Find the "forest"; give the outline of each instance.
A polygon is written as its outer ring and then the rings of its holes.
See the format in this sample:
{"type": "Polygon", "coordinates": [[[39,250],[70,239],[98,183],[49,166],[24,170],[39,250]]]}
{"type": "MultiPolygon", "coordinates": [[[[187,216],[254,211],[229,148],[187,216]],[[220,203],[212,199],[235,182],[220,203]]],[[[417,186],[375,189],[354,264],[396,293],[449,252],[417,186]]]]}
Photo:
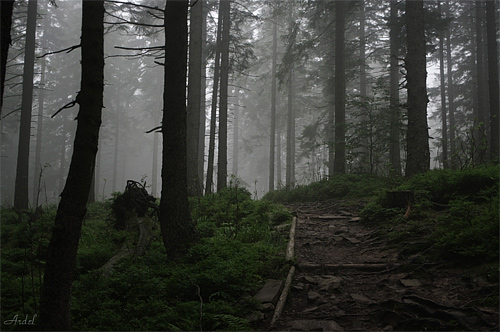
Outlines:
{"type": "Polygon", "coordinates": [[[1,238],[1,328],[9,330],[498,330],[499,112],[499,0],[401,0],[1,0],[0,206],[1,238]],[[270,280],[280,281],[278,301],[258,302],[270,280]]]}

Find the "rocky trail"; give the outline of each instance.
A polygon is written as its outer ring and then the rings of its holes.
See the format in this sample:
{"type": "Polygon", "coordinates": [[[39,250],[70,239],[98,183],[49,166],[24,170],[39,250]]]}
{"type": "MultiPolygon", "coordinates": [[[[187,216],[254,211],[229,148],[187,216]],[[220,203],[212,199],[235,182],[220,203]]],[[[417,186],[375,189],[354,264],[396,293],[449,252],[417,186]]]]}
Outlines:
{"type": "Polygon", "coordinates": [[[497,288],[483,280],[464,273],[461,269],[446,267],[442,264],[422,261],[420,254],[404,257],[402,253],[404,249],[387,249],[387,239],[379,235],[376,225],[363,224],[357,214],[363,203],[348,204],[341,201],[329,201],[321,203],[303,203],[288,206],[297,214],[295,241],[296,270],[283,313],[273,326],[265,326],[265,330],[284,331],[425,331],[450,330],[487,331],[498,330],[499,310],[483,305],[497,288]]]}

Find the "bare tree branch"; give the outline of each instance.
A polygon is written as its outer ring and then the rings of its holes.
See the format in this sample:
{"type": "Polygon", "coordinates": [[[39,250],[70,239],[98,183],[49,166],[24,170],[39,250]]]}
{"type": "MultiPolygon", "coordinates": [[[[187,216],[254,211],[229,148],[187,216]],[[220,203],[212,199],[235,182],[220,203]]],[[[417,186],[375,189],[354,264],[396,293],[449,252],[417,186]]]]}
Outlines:
{"type": "Polygon", "coordinates": [[[160,11],[160,12],[164,12],[164,9],[159,8],[155,6],[155,7],[145,5],[141,4],[138,4],[130,2],[124,2],[112,0],[104,0],[108,3],[113,3],[126,5],[130,5],[143,8],[160,11]]]}
{"type": "Polygon", "coordinates": [[[108,15],[112,17],[122,21],[123,22],[110,22],[106,21],[104,22],[105,24],[114,25],[129,24],[133,25],[150,27],[161,28],[165,26],[162,24],[153,24],[134,22],[128,21],[116,15],[109,13],[111,12],[106,12],[108,15]]]}
{"type": "Polygon", "coordinates": [[[50,117],[53,118],[63,110],[66,109],[71,108],[75,106],[77,102],[76,99],[68,103],[55,112],[55,113],[50,117]]]}
{"type": "Polygon", "coordinates": [[[49,52],[37,57],[38,58],[42,58],[48,55],[50,55],[64,52],[69,53],[76,49],[81,47],[81,44],[77,44],[79,45],[74,45],[70,47],[58,51],[50,52],[49,52]]]}
{"type": "Polygon", "coordinates": [[[162,50],[166,47],[165,46],[161,46],[143,47],[130,47],[118,46],[114,46],[114,48],[126,50],[162,50]]]}
{"type": "Polygon", "coordinates": [[[145,132],[146,133],[157,132],[161,132],[162,126],[157,126],[159,127],[156,127],[145,132]]]}

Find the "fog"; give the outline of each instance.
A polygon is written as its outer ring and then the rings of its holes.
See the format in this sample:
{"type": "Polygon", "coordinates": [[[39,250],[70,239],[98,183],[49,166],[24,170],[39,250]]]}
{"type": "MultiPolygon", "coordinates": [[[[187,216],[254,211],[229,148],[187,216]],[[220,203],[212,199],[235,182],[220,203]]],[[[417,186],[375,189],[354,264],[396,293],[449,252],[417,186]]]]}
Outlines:
{"type": "MultiPolygon", "coordinates": [[[[289,61],[291,37],[290,22],[297,28],[293,46],[294,68],[292,107],[295,115],[295,176],[293,185],[301,185],[327,178],[328,172],[329,139],[328,134],[328,114],[333,104],[333,63],[328,54],[333,53],[334,27],[328,15],[330,1],[306,1],[270,2],[255,0],[241,0],[232,4],[231,44],[230,48],[231,68],[229,81],[228,152],[228,183],[244,186],[258,199],[269,190],[269,143],[270,139],[273,21],[278,25],[277,55],[278,85],[276,97],[275,188],[285,187],[288,106],[289,92],[285,61],[289,61]],[[274,18],[272,11],[275,6],[283,11],[274,18]]],[[[114,192],[123,191],[128,179],[143,182],[154,196],[159,197],[161,189],[161,133],[151,130],[161,125],[163,102],[163,50],[153,48],[164,46],[164,33],[161,28],[146,25],[162,25],[161,17],[148,14],[146,9],[107,3],[105,46],[105,83],[103,116],[95,174],[95,194],[97,200],[109,199],[114,192]],[[145,25],[124,24],[127,20],[145,25]]],[[[74,0],[55,0],[56,6],[44,0],[38,0],[37,40],[30,150],[30,206],[57,203],[63,187],[71,158],[78,106],[55,113],[74,99],[80,88],[80,49],[55,53],[80,43],[81,27],[81,2],[74,0]],[[42,131],[40,164],[35,164],[38,131],[42,131]]],[[[21,97],[26,1],[18,0],[15,6],[12,34],[13,40],[9,53],[1,125],[1,204],[12,205],[14,194],[21,97]]],[[[388,175],[388,147],[375,145],[368,167],[357,137],[356,124],[360,124],[360,58],[359,49],[360,35],[359,2],[354,0],[346,13],[346,59],[347,173],[369,172],[380,175],[388,175]]],[[[389,70],[389,54],[388,1],[366,1],[365,5],[366,17],[364,32],[367,99],[375,117],[388,108],[389,70]]],[[[432,167],[442,167],[440,138],[441,132],[439,85],[439,64],[436,51],[437,41],[435,33],[428,42],[428,113],[432,167]]],[[[215,40],[218,18],[216,1],[208,1],[205,122],[205,173],[208,152],[215,40]]],[[[457,95],[457,127],[465,131],[472,116],[470,95],[457,95]]],[[[453,44],[455,61],[469,62],[469,53],[459,53],[469,46],[458,39],[453,44]]],[[[466,85],[467,68],[459,63],[453,67],[459,84],[466,85]]],[[[469,15],[467,2],[458,2],[452,5],[456,15],[469,15]]],[[[133,2],[164,9],[165,1],[137,0],[133,2]]],[[[405,158],[404,133],[401,137],[401,157],[405,158]]],[[[400,88],[401,104],[405,101],[406,91],[400,88]]],[[[451,29],[459,29],[464,23],[455,22],[451,29]]],[[[436,10],[435,3],[428,3],[429,10],[436,10]]],[[[471,27],[462,34],[473,34],[471,27]]]]}

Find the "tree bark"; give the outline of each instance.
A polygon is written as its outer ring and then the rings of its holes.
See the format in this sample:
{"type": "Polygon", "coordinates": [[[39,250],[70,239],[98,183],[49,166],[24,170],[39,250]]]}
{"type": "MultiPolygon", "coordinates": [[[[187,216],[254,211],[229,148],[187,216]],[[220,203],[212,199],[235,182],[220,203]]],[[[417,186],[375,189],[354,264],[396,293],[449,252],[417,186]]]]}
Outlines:
{"type": "Polygon", "coordinates": [[[212,193],[213,179],[214,167],[215,145],[216,122],[217,112],[217,102],[219,86],[220,68],[221,47],[222,29],[221,8],[221,4],[219,4],[219,15],[216,40],[216,50],[214,68],[214,75],[212,93],[211,116],[210,123],[209,146],[208,152],[207,171],[207,175],[205,187],[205,194],[207,195],[212,193]]]}
{"type": "Polygon", "coordinates": [[[61,114],[62,121],[61,128],[61,137],[60,154],[59,159],[60,157],[59,174],[59,178],[58,189],[61,193],[64,189],[65,180],[67,163],[66,160],[66,152],[67,148],[66,139],[66,131],[68,126],[67,123],[67,119],[65,115],[66,114],[61,114]]]}
{"type": "Polygon", "coordinates": [[[293,63],[289,71],[288,90],[288,102],[287,109],[288,107],[287,126],[287,137],[286,160],[286,189],[289,190],[293,189],[295,186],[295,115],[293,103],[294,103],[294,88],[293,84],[294,78],[294,74],[293,63]]]}
{"type": "Polygon", "coordinates": [[[162,238],[168,255],[175,257],[183,254],[196,239],[196,233],[195,226],[191,219],[188,198],[187,171],[187,145],[186,82],[187,60],[188,30],[187,18],[189,1],[167,0],[165,12],[165,73],[164,102],[162,128],[163,139],[162,174],[162,190],[160,204],[160,225],[162,238]]]}
{"type": "MultiPolygon", "coordinates": [[[[360,97],[362,114],[360,120],[365,123],[369,122],[369,117],[365,106],[367,101],[367,85],[366,62],[366,36],[365,27],[366,15],[365,0],[360,0],[360,13],[359,11],[360,31],[359,47],[360,55],[360,79],[359,83],[360,91],[360,97]]],[[[362,147],[358,150],[361,152],[360,156],[359,165],[362,172],[372,172],[373,170],[372,154],[369,142],[369,138],[364,134],[361,138],[361,143],[362,147]]]]}
{"type": "MultiPolygon", "coordinates": [[[[441,104],[441,111],[442,143],[442,164],[444,169],[449,168],[448,161],[448,136],[447,119],[446,96],[445,76],[444,63],[444,31],[439,31],[439,44],[440,82],[441,104]]],[[[441,15],[442,12],[441,7],[441,3],[442,2],[438,1],[438,10],[441,15]]]]}
{"type": "Polygon", "coordinates": [[[190,29],[189,52],[188,100],[187,101],[187,164],[188,190],[188,194],[193,197],[202,195],[202,191],[198,175],[199,149],[198,149],[200,130],[201,95],[202,67],[202,27],[203,7],[204,1],[200,0],[193,0],[190,11],[190,29]]]}
{"type": "MultiPolygon", "coordinates": [[[[476,84],[478,101],[476,115],[474,119],[474,129],[475,135],[474,140],[475,148],[477,148],[477,156],[476,161],[484,160],[486,156],[485,145],[480,143],[486,139],[487,108],[485,103],[486,97],[486,91],[484,72],[484,64],[483,29],[484,7],[484,1],[478,0],[475,3],[475,20],[476,34],[475,38],[476,48],[476,84]]],[[[455,132],[455,125],[452,126],[450,116],[450,125],[453,135],[452,148],[456,149],[454,144],[455,132]]],[[[447,12],[449,13],[449,2],[448,4],[447,12]]],[[[456,163],[455,161],[453,168],[457,167],[456,163]]],[[[452,151],[452,155],[456,154],[452,151]]],[[[451,134],[449,139],[452,139],[451,134]]]]}
{"type": "Polygon", "coordinates": [[[29,161],[30,139],[33,92],[33,81],[34,73],[36,25],[37,11],[37,0],[30,0],[28,3],[28,14],[26,31],[25,54],[23,70],[23,87],[21,107],[21,115],[19,135],[19,139],[15,186],[14,207],[18,209],[28,209],[29,205],[29,190],[28,186],[29,170],[29,161]]]}
{"type": "Polygon", "coordinates": [[[11,36],[12,16],[13,10],[14,0],[0,0],[1,20],[1,26],[0,31],[1,35],[0,42],[1,40],[0,68],[1,66],[0,73],[0,118],[2,113],[3,100],[4,90],[6,71],[6,67],[8,55],[8,51],[11,43],[11,36]]]}
{"type": "Polygon", "coordinates": [[[427,106],[428,100],[426,88],[426,48],[424,24],[423,4],[423,0],[406,1],[407,43],[406,67],[407,73],[408,112],[407,147],[407,158],[406,175],[410,176],[430,170],[430,161],[429,142],[427,118],[427,106]]]}
{"type": "Polygon", "coordinates": [[[220,79],[219,123],[219,133],[217,179],[217,190],[218,192],[227,187],[227,135],[228,105],[229,59],[230,25],[231,25],[230,12],[231,0],[223,0],[221,2],[222,36],[221,54],[220,79]]]}
{"type": "Polygon", "coordinates": [[[270,132],[269,155],[269,191],[274,191],[275,187],[275,155],[276,133],[276,90],[277,82],[276,75],[277,53],[277,24],[274,20],[278,18],[274,15],[272,24],[273,28],[272,53],[271,76],[271,99],[270,132]]]}
{"type": "Polygon", "coordinates": [[[206,74],[207,52],[206,42],[207,38],[207,17],[208,11],[207,6],[203,6],[202,17],[202,41],[201,45],[202,51],[201,87],[200,116],[200,128],[198,148],[198,178],[200,182],[200,188],[203,193],[205,153],[206,117],[206,74]]]}
{"type": "Polygon", "coordinates": [[[82,222],[85,215],[98,146],[99,129],[101,124],[101,114],[103,106],[104,70],[104,1],[83,0],[81,48],[82,56],[81,66],[82,70],[81,89],[76,99],[80,107],[72,159],[65,187],[62,193],[55,220],[55,225],[48,249],[48,253],[42,290],[40,314],[40,327],[44,330],[58,330],[67,331],[71,329],[70,312],[71,286],[75,276],[76,258],[81,231],[82,222]]]}
{"type": "Polygon", "coordinates": [[[390,117],[389,140],[390,173],[397,176],[401,175],[400,139],[400,109],[399,86],[400,77],[399,72],[399,58],[400,40],[399,36],[400,26],[398,20],[398,15],[397,0],[391,0],[390,7],[390,89],[390,117]]]}
{"type": "Polygon", "coordinates": [[[233,128],[233,161],[232,174],[235,176],[239,175],[238,174],[239,160],[239,111],[237,107],[234,109],[233,128]]]}
{"type": "Polygon", "coordinates": [[[490,161],[495,164],[499,163],[499,114],[500,105],[499,94],[499,86],[498,53],[496,34],[495,4],[495,0],[486,0],[486,7],[487,29],[488,61],[489,83],[489,91],[490,111],[489,115],[490,127],[490,161]]]}
{"type": "MultiPolygon", "coordinates": [[[[159,143],[159,135],[156,133],[154,133],[153,141],[153,145],[152,176],[152,180],[151,195],[155,197],[157,197],[157,193],[158,171],[158,165],[159,143]]],[[[158,120],[155,119],[155,123],[158,123],[158,120]]]]}
{"type": "Polygon", "coordinates": [[[335,145],[334,168],[334,174],[345,174],[346,161],[345,114],[345,37],[345,1],[336,1],[335,4],[335,84],[335,145]]]}
{"type": "MultiPolygon", "coordinates": [[[[33,179],[34,179],[33,192],[33,204],[37,207],[39,202],[39,198],[41,181],[43,166],[41,161],[41,157],[43,133],[44,100],[45,92],[45,81],[46,61],[42,57],[41,62],[41,67],[40,80],[38,92],[38,104],[37,127],[34,168],[33,179]]],[[[47,41],[45,26],[46,23],[44,23],[44,33],[42,39],[42,50],[46,49],[46,39],[47,41]]]]}

